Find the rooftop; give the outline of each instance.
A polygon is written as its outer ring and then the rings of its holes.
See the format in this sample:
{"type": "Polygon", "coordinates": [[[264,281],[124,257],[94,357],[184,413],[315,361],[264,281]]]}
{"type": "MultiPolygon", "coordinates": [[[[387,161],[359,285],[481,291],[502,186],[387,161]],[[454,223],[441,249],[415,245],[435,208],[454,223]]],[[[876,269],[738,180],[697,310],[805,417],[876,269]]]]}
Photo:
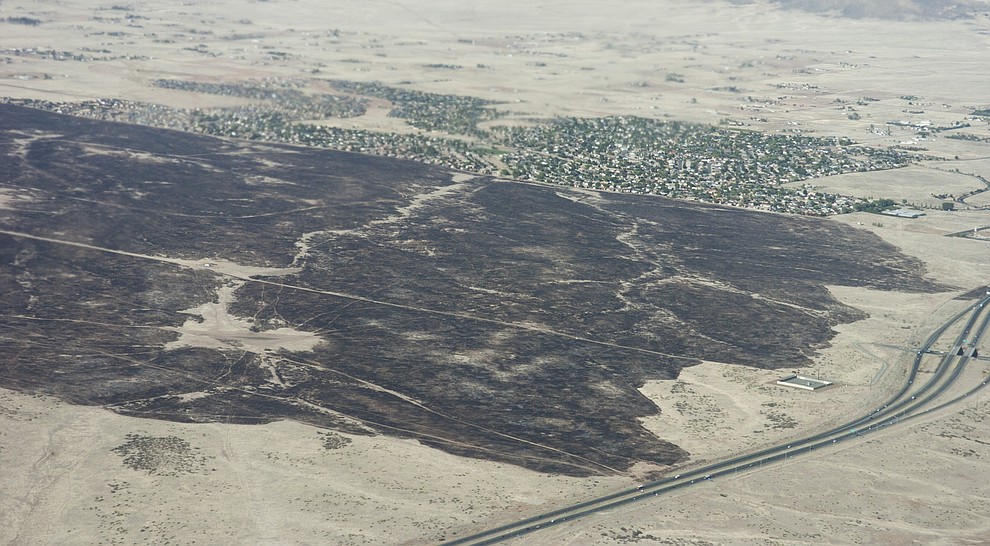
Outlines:
{"type": "Polygon", "coordinates": [[[832,382],[825,380],[806,377],[800,375],[792,374],[777,381],[777,384],[808,390],[816,390],[833,384],[832,382]]]}

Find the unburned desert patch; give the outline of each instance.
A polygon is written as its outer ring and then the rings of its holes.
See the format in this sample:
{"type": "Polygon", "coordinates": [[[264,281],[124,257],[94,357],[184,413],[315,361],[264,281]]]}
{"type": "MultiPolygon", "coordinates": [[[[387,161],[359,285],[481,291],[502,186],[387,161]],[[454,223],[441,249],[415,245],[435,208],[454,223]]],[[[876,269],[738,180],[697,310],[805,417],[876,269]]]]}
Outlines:
{"type": "Polygon", "coordinates": [[[45,396],[31,396],[0,389],[0,467],[20,469],[7,475],[0,501],[0,543],[152,544],[179,543],[313,543],[336,544],[435,543],[491,522],[506,522],[632,484],[622,477],[583,479],[540,474],[514,466],[449,455],[412,441],[378,436],[353,436],[286,421],[264,425],[186,424],[125,417],[100,408],[71,406],[45,396]]]}

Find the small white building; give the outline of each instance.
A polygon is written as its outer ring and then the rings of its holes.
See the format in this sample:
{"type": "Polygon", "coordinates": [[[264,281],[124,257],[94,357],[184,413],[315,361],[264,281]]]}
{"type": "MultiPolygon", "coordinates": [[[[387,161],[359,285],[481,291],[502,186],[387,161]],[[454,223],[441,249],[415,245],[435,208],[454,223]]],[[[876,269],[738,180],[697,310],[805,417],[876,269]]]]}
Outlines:
{"type": "Polygon", "coordinates": [[[910,219],[918,218],[925,215],[925,213],[916,210],[904,209],[894,209],[890,210],[884,211],[881,214],[903,218],[912,218],[910,219]]]}
{"type": "Polygon", "coordinates": [[[813,391],[834,384],[831,382],[826,380],[811,378],[795,374],[792,374],[781,379],[776,382],[778,385],[782,385],[792,387],[813,391]]]}

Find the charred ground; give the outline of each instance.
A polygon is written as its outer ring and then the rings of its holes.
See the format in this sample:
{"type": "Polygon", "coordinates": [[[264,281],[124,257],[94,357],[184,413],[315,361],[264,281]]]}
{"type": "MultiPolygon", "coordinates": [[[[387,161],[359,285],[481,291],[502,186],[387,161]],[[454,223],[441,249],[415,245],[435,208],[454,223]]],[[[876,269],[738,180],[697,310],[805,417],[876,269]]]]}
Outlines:
{"type": "Polygon", "coordinates": [[[0,104],[0,230],[141,255],[135,256],[0,233],[0,371],[0,385],[150,418],[253,423],[289,418],[353,433],[380,433],[408,437],[456,453],[576,475],[624,470],[640,461],[670,465],[689,454],[642,429],[637,418],[658,411],[637,389],[648,379],[673,379],[681,368],[705,359],[768,368],[799,366],[833,337],[832,326],[864,316],[832,299],[825,284],[917,291],[942,289],[924,278],[922,266],[870,234],[825,220],[796,218],[667,200],[530,185],[480,177],[466,180],[425,165],[345,153],[246,143],[68,117],[0,104]],[[228,313],[248,321],[259,336],[285,328],[316,333],[322,341],[311,351],[248,350],[231,341],[225,348],[168,347],[190,315],[182,312],[217,299],[220,286],[237,286],[228,313]],[[296,268],[276,277],[235,278],[204,267],[182,267],[164,258],[231,261],[246,266],[296,268]]]}

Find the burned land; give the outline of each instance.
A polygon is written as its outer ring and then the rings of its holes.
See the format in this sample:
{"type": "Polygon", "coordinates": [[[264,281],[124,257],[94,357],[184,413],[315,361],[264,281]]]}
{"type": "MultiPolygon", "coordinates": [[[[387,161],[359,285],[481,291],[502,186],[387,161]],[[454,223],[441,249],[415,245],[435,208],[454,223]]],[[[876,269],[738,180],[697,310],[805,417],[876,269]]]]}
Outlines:
{"type": "Polygon", "coordinates": [[[674,464],[690,454],[648,432],[637,420],[658,410],[637,388],[650,379],[674,379],[683,367],[707,360],[771,369],[802,366],[835,335],[831,327],[865,316],[832,298],[825,286],[840,285],[904,291],[944,290],[926,278],[921,263],[872,235],[831,221],[761,213],[703,204],[453,175],[447,170],[406,161],[274,144],[255,144],[72,117],[0,104],[0,355],[0,386],[105,407],[127,415],[192,422],[258,423],[290,418],[341,432],[404,436],[449,452],[574,475],[621,472],[637,463],[674,464]],[[188,325],[207,325],[209,304],[244,333],[216,327],[214,344],[183,342],[188,325]],[[287,332],[308,333],[318,341],[306,349],[247,341],[279,337],[287,332]]]}

